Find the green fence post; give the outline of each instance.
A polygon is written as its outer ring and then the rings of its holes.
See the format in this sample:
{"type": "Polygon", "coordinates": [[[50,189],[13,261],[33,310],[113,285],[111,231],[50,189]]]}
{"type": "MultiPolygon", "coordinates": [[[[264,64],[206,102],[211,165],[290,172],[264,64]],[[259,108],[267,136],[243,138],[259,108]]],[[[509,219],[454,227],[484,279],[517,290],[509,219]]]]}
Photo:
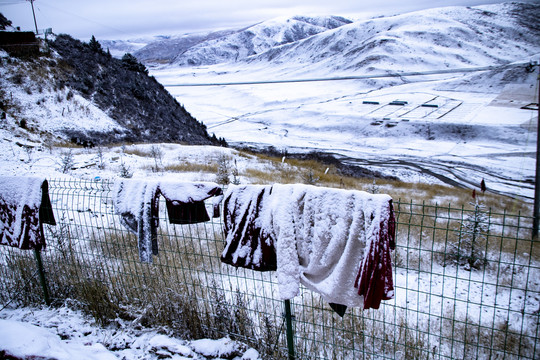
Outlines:
{"type": "Polygon", "coordinates": [[[286,331],[288,350],[288,356],[289,360],[294,360],[295,358],[294,345],[294,340],[292,322],[292,318],[290,300],[284,300],[285,312],[286,327],[286,331]]]}
{"type": "Polygon", "coordinates": [[[47,305],[48,306],[50,305],[50,301],[48,289],[46,281],[45,273],[43,267],[42,261],[40,253],[40,250],[36,249],[34,249],[40,280],[44,294],[44,298],[47,305]]]}

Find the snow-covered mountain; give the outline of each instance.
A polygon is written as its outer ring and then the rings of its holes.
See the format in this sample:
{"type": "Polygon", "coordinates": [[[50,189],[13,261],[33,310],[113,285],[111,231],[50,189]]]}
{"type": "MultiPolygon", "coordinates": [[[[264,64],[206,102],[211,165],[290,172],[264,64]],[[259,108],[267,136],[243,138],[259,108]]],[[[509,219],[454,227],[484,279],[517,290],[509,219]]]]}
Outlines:
{"type": "Polygon", "coordinates": [[[147,65],[167,64],[177,66],[194,66],[224,63],[233,63],[244,66],[253,64],[278,66],[288,74],[295,73],[324,72],[328,74],[338,72],[348,73],[355,72],[406,71],[492,65],[515,61],[540,52],[538,19],[540,5],[529,3],[507,3],[474,7],[445,7],[355,22],[338,16],[280,18],[267,21],[242,29],[198,35],[177,37],[152,42],[133,53],[137,58],[147,65]]]}
{"type": "Polygon", "coordinates": [[[319,33],[351,23],[351,20],[336,16],[324,16],[316,17],[297,16],[290,18],[279,18],[270,20],[241,29],[225,30],[199,34],[190,34],[179,36],[174,36],[158,41],[154,41],[133,53],[141,61],[147,64],[155,64],[172,63],[178,65],[206,65],[220,63],[228,61],[237,61],[266,51],[277,46],[296,42],[319,33]]]}
{"type": "Polygon", "coordinates": [[[141,61],[148,64],[167,64],[172,62],[178,55],[183,53],[190,48],[199,44],[229,35],[237,32],[239,30],[223,30],[203,33],[169,36],[163,36],[159,39],[148,43],[143,47],[134,51],[134,55],[141,61]]]}
{"type": "Polygon", "coordinates": [[[135,39],[121,40],[98,40],[104,49],[109,51],[113,57],[120,58],[127,53],[133,53],[141,49],[151,43],[162,40],[168,38],[168,36],[153,36],[149,37],[143,37],[135,39]]]}
{"type": "Polygon", "coordinates": [[[278,46],[244,60],[249,63],[265,63],[280,64],[286,68],[334,72],[338,71],[350,73],[358,72],[413,71],[493,65],[516,61],[525,59],[532,54],[540,52],[540,28],[537,20],[540,13],[540,4],[509,3],[507,4],[478,7],[450,7],[433,9],[357,22],[324,32],[299,41],[282,46],[278,46]]]}
{"type": "Polygon", "coordinates": [[[240,61],[286,44],[292,44],[315,35],[342,26],[352,21],[339,17],[332,16],[324,17],[305,17],[297,16],[289,19],[275,19],[258,24],[233,34],[198,44],[177,55],[173,60],[173,64],[182,66],[207,65],[233,61],[240,61]]]}

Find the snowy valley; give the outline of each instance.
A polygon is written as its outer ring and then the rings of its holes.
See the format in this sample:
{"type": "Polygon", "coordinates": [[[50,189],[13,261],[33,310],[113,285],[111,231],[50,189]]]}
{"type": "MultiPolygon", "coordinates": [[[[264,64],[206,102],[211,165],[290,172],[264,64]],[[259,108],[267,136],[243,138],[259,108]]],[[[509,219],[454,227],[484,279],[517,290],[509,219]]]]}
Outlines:
{"type": "MultiPolygon", "coordinates": [[[[144,63],[151,73],[206,130],[236,147],[258,149],[272,148],[278,152],[297,153],[317,152],[333,155],[344,163],[372,170],[403,181],[475,188],[483,177],[492,193],[514,196],[523,200],[531,199],[534,175],[537,89],[537,68],[531,65],[540,59],[539,30],[536,22],[540,9],[537,4],[506,3],[474,7],[448,7],[357,21],[337,16],[278,18],[241,29],[224,30],[203,34],[162,36],[127,40],[101,41],[103,50],[120,57],[123,51],[130,51],[144,63]],[[353,77],[349,80],[312,81],[353,77]]],[[[4,124],[5,140],[15,133],[29,141],[32,148],[76,138],[91,139],[97,133],[109,133],[108,142],[130,137],[136,141],[183,141],[180,130],[169,131],[167,125],[153,121],[161,110],[143,109],[139,104],[145,99],[143,81],[137,80],[119,92],[128,96],[112,102],[97,89],[109,74],[103,70],[95,79],[91,73],[79,77],[75,90],[54,80],[54,59],[36,67],[22,63],[20,72],[36,72],[39,76],[9,76],[18,64],[1,67],[4,102],[14,101],[4,124]],[[113,104],[120,102],[133,113],[117,114],[113,104]],[[98,81],[88,95],[85,83],[98,81]],[[51,72],[43,79],[38,68],[51,72]],[[19,125],[22,118],[31,132],[19,125]],[[129,108],[129,97],[135,101],[129,108]]],[[[4,52],[4,63],[11,61],[4,52]]]]}
{"type": "Polygon", "coordinates": [[[507,3],[469,8],[463,7],[442,8],[343,24],[296,41],[275,46],[263,52],[249,51],[257,43],[269,43],[264,34],[286,34],[290,29],[290,20],[276,20],[194,46],[180,53],[168,63],[146,62],[152,74],[198,118],[206,124],[210,130],[234,145],[258,148],[271,146],[291,152],[321,151],[333,154],[346,162],[368,167],[404,180],[472,187],[485,177],[491,191],[531,199],[534,173],[537,113],[534,107],[522,108],[537,102],[536,69],[528,66],[540,57],[540,32],[534,19],[540,12],[538,4],[507,3]],[[273,83],[278,81],[323,79],[363,75],[368,79],[273,83]],[[477,67],[494,67],[485,71],[466,72],[477,67]],[[258,31],[265,24],[271,29],[265,32],[258,31]],[[230,55],[231,48],[239,49],[235,55],[230,55]],[[221,58],[209,54],[229,54],[221,58]],[[446,74],[428,74],[456,70],[446,74]],[[188,86],[193,85],[216,84],[212,86],[188,86]]]}

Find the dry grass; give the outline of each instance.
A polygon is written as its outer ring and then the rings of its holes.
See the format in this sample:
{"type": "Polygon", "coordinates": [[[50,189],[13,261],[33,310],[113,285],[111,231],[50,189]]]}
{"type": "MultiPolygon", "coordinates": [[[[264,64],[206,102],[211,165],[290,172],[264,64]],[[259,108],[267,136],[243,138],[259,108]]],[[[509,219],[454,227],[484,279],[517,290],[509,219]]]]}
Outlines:
{"type": "Polygon", "coordinates": [[[216,162],[202,164],[198,163],[193,163],[185,162],[178,164],[170,164],[163,166],[163,171],[174,172],[196,172],[213,173],[217,173],[218,166],[216,162]]]}
{"type": "MultiPolygon", "coordinates": [[[[249,177],[253,183],[269,184],[274,183],[303,183],[303,174],[311,170],[315,178],[318,178],[317,185],[331,187],[362,190],[369,192],[377,191],[391,195],[395,200],[400,199],[411,200],[415,203],[442,204],[447,204],[451,203],[453,207],[465,206],[470,208],[469,204],[472,200],[472,190],[456,188],[442,185],[422,183],[410,183],[387,179],[376,179],[368,178],[359,178],[341,175],[334,165],[327,165],[314,160],[286,159],[282,164],[282,158],[265,155],[247,153],[251,156],[256,156],[261,162],[269,165],[265,170],[249,168],[242,175],[249,177]]],[[[531,210],[531,204],[515,198],[500,195],[488,192],[482,194],[477,190],[482,202],[486,207],[496,209],[500,211],[506,210],[511,213],[518,213],[529,214],[531,210]]]]}
{"type": "Polygon", "coordinates": [[[125,153],[124,154],[137,156],[142,157],[152,157],[152,155],[150,149],[143,149],[135,147],[129,147],[131,148],[126,148],[123,152],[125,153]]]}
{"type": "Polygon", "coordinates": [[[84,146],[80,145],[64,140],[60,140],[58,141],[54,141],[52,147],[60,148],[65,149],[82,149],[83,147],[84,146]]]}

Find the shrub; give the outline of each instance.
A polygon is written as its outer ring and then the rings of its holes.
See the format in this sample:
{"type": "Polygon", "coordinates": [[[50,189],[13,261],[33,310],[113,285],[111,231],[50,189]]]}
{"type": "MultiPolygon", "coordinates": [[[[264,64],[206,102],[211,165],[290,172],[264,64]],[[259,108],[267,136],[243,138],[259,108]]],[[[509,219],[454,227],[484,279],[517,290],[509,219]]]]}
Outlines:
{"type": "Polygon", "coordinates": [[[121,162],[120,167],[120,172],[119,176],[123,178],[132,178],[133,174],[133,173],[130,167],[128,166],[123,162],[121,162]]]}
{"type": "Polygon", "coordinates": [[[218,167],[216,177],[216,182],[221,185],[226,185],[230,184],[230,178],[229,180],[230,170],[229,161],[227,157],[225,155],[221,155],[218,159],[218,167]]]}
{"type": "Polygon", "coordinates": [[[63,152],[61,156],[61,169],[62,173],[67,173],[73,168],[74,164],[74,157],[72,152],[71,149],[70,150],[63,152]]]}
{"type": "Polygon", "coordinates": [[[148,71],[145,66],[138,61],[132,54],[128,53],[126,53],[122,58],[122,65],[127,69],[132,71],[139,72],[147,74],[149,72],[148,71]]]}

